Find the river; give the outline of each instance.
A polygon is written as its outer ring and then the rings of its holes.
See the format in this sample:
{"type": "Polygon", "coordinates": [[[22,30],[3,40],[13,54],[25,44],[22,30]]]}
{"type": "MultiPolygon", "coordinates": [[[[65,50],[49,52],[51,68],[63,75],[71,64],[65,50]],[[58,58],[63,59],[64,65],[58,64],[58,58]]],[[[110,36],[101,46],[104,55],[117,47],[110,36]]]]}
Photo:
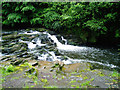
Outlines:
{"type": "MultiPolygon", "coordinates": [[[[51,33],[47,31],[43,31],[41,32],[36,30],[32,30],[32,29],[28,31],[29,30],[21,29],[23,30],[15,31],[9,31],[3,30],[2,32],[3,34],[7,34],[9,35],[15,33],[16,31],[17,35],[19,35],[23,34],[24,36],[21,38],[16,39],[18,40],[14,40],[14,42],[22,42],[27,44],[28,45],[28,49],[27,51],[28,53],[32,53],[36,58],[36,60],[54,61],[56,61],[56,60],[64,62],[65,64],[69,64],[82,62],[86,62],[91,63],[91,64],[93,67],[92,69],[98,68],[101,69],[110,69],[108,70],[114,69],[118,71],[120,70],[120,66],[119,62],[120,60],[120,56],[118,55],[118,51],[117,49],[109,48],[108,49],[102,48],[98,48],[85,46],[81,46],[73,45],[69,44],[68,40],[61,35],[62,36],[57,37],[58,35],[54,33],[51,33]],[[31,39],[27,38],[29,37],[34,37],[31,39]]],[[[0,52],[0,56],[8,55],[12,55],[16,53],[6,53],[2,52],[1,54],[0,52]]],[[[4,42],[4,39],[3,41],[1,36],[0,39],[0,41],[3,42],[4,42]]]]}

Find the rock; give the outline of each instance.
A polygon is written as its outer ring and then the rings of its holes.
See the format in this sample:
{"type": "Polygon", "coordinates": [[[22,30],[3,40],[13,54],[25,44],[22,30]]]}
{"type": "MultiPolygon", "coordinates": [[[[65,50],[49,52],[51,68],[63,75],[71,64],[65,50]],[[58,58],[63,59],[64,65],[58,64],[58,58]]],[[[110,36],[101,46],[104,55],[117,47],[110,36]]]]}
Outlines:
{"type": "Polygon", "coordinates": [[[21,40],[26,41],[30,40],[29,39],[28,37],[21,37],[21,40]]]}
{"type": "Polygon", "coordinates": [[[27,73],[32,74],[36,76],[38,76],[38,72],[37,69],[36,69],[33,67],[27,70],[24,71],[27,73]]]}
{"type": "Polygon", "coordinates": [[[47,29],[41,28],[36,28],[35,30],[39,31],[40,32],[49,31],[47,29]]]}
{"type": "Polygon", "coordinates": [[[2,33],[2,36],[9,35],[13,33],[11,32],[6,32],[2,33]]]}
{"type": "Polygon", "coordinates": [[[8,61],[13,59],[11,58],[6,58],[2,60],[0,61],[8,61]]]}
{"type": "Polygon", "coordinates": [[[13,43],[10,43],[9,47],[13,47],[12,46],[16,45],[16,42],[11,42],[13,43]]]}
{"type": "Polygon", "coordinates": [[[29,56],[28,55],[28,53],[26,52],[22,53],[20,53],[20,54],[16,56],[18,57],[23,57],[25,55],[29,56]]]}
{"type": "Polygon", "coordinates": [[[63,60],[67,60],[69,59],[65,56],[60,56],[56,58],[59,59],[63,61],[63,60]]]}
{"type": "Polygon", "coordinates": [[[22,42],[17,43],[19,44],[23,47],[24,47],[28,49],[28,44],[23,42],[22,42]]]}
{"type": "Polygon", "coordinates": [[[28,37],[29,40],[31,40],[35,38],[35,36],[32,36],[28,37]]]}
{"type": "Polygon", "coordinates": [[[29,60],[28,63],[33,66],[39,65],[37,64],[39,63],[35,60],[29,60]]]}
{"type": "Polygon", "coordinates": [[[56,49],[55,51],[55,55],[58,55],[56,56],[63,55],[59,52],[60,51],[56,49]]]}
{"type": "Polygon", "coordinates": [[[35,70],[35,68],[31,67],[33,68],[31,68],[25,71],[28,73],[32,74],[35,70]]]}
{"type": "Polygon", "coordinates": [[[75,64],[64,65],[64,68],[63,66],[62,71],[66,73],[77,72],[83,71],[89,69],[90,70],[91,65],[88,63],[73,63],[75,64]]]}
{"type": "Polygon", "coordinates": [[[17,44],[14,45],[10,48],[8,49],[10,54],[11,53],[12,53],[21,49],[21,45],[17,44]]]}
{"type": "Polygon", "coordinates": [[[12,65],[18,65],[22,63],[24,61],[22,60],[18,60],[14,62],[11,62],[12,65]]]}
{"type": "Polygon", "coordinates": [[[23,37],[30,37],[32,35],[24,34],[19,34],[18,36],[22,38],[23,37]]]}
{"type": "Polygon", "coordinates": [[[20,36],[16,34],[9,34],[11,35],[6,35],[2,37],[3,40],[7,40],[20,38],[20,36]]]}

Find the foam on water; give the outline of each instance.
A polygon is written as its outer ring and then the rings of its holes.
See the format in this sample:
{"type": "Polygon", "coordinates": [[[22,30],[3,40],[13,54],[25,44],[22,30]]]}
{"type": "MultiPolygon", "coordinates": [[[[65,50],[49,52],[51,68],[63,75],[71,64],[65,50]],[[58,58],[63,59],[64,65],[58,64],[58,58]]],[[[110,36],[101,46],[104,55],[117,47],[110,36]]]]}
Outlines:
{"type": "Polygon", "coordinates": [[[38,38],[36,42],[37,45],[40,46],[45,46],[47,44],[42,44],[40,39],[38,38]]]}
{"type": "MultiPolygon", "coordinates": [[[[67,45],[67,41],[65,44],[60,43],[58,40],[55,35],[52,35],[48,34],[48,38],[49,36],[54,42],[55,43],[57,44],[57,48],[60,50],[71,51],[76,51],[80,50],[78,51],[85,49],[86,49],[86,47],[82,47],[70,45],[67,45]]],[[[62,39],[66,41],[67,40],[62,37],[62,39]]]]}
{"type": "Polygon", "coordinates": [[[31,42],[28,43],[28,48],[31,49],[32,49],[36,48],[36,44],[34,44],[31,42]]]}

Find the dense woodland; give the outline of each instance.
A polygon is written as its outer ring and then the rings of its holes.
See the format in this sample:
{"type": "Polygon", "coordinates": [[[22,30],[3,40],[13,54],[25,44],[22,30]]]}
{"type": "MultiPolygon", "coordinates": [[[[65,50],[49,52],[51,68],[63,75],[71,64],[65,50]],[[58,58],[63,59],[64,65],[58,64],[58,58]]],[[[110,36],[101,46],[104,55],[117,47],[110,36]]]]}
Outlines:
{"type": "Polygon", "coordinates": [[[2,24],[3,28],[9,28],[7,27],[18,28],[38,27],[42,27],[55,31],[59,33],[64,33],[70,35],[72,34],[76,36],[78,40],[82,40],[83,43],[96,43],[103,44],[114,45],[119,46],[120,38],[120,2],[113,3],[107,2],[3,2],[2,5],[2,24]]]}

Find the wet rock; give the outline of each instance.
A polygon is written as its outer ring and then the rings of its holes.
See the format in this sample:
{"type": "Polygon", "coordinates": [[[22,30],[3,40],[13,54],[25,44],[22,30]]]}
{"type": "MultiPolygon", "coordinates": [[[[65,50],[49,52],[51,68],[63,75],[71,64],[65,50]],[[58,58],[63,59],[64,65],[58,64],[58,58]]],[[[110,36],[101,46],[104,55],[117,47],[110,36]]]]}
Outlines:
{"type": "Polygon", "coordinates": [[[14,62],[11,62],[12,65],[18,65],[22,63],[24,61],[22,60],[18,60],[14,62]]]}
{"type": "Polygon", "coordinates": [[[28,46],[28,44],[23,42],[19,42],[18,44],[19,44],[23,47],[27,48],[28,46]]]}
{"type": "Polygon", "coordinates": [[[16,56],[18,57],[23,57],[24,55],[28,55],[28,53],[26,52],[22,53],[20,53],[20,54],[16,56]]]}
{"type": "Polygon", "coordinates": [[[43,28],[36,28],[34,29],[40,32],[49,31],[47,29],[43,28]]]}
{"type": "Polygon", "coordinates": [[[9,35],[13,33],[11,32],[6,32],[2,33],[2,36],[9,35]]]}
{"type": "Polygon", "coordinates": [[[2,61],[9,61],[13,59],[11,58],[6,58],[4,59],[0,60],[2,61]]]}
{"type": "Polygon", "coordinates": [[[46,60],[48,61],[52,61],[54,60],[50,57],[47,57],[46,60]]]}
{"type": "Polygon", "coordinates": [[[32,74],[35,70],[35,68],[31,67],[33,68],[31,68],[25,71],[28,73],[32,74]]]}
{"type": "Polygon", "coordinates": [[[11,42],[9,40],[5,40],[3,41],[2,42],[2,46],[5,46],[9,44],[11,42]]]}
{"type": "Polygon", "coordinates": [[[26,31],[30,31],[32,29],[28,28],[30,29],[25,29],[26,31]]]}
{"type": "Polygon", "coordinates": [[[26,41],[30,40],[29,39],[28,37],[21,37],[21,40],[26,41]]]}
{"type": "Polygon", "coordinates": [[[16,34],[12,34],[10,35],[6,35],[1,38],[4,40],[8,39],[7,40],[17,39],[15,38],[20,38],[20,36],[16,34]]]}
{"type": "Polygon", "coordinates": [[[63,61],[63,60],[67,60],[69,59],[65,56],[60,56],[56,58],[59,59],[63,61]]]}
{"type": "Polygon", "coordinates": [[[21,49],[21,45],[16,44],[14,45],[8,49],[10,54],[11,53],[12,53],[21,49]]]}
{"type": "Polygon", "coordinates": [[[38,75],[38,74],[37,70],[33,67],[27,70],[24,71],[27,73],[32,74],[36,76],[38,75]]]}
{"type": "Polygon", "coordinates": [[[30,37],[32,35],[22,34],[17,35],[22,38],[23,37],[30,37]]]}
{"type": "Polygon", "coordinates": [[[35,60],[29,60],[28,63],[33,66],[39,65],[37,64],[39,63],[35,60]]]}
{"type": "Polygon", "coordinates": [[[31,40],[35,38],[37,36],[32,36],[28,37],[28,40],[31,40]]]}
{"type": "Polygon", "coordinates": [[[39,56],[34,56],[36,55],[32,56],[32,59],[36,59],[37,61],[38,57],[39,56]]]}
{"type": "Polygon", "coordinates": [[[16,46],[16,42],[13,42],[9,44],[9,47],[13,47],[15,44],[16,46]]]}
{"type": "Polygon", "coordinates": [[[60,50],[55,49],[55,52],[54,52],[56,56],[58,56],[63,55],[58,51],[60,50]]]}

